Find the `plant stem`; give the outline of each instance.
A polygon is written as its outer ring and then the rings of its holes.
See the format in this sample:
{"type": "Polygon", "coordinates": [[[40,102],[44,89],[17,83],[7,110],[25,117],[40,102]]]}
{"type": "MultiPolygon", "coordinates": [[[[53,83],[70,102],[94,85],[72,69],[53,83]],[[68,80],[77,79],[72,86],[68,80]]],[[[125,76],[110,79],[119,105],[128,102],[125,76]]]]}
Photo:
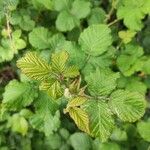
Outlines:
{"type": "Polygon", "coordinates": [[[119,21],[120,20],[116,19],[115,20],[109,23],[108,26],[109,27],[113,25],[119,21]]]}

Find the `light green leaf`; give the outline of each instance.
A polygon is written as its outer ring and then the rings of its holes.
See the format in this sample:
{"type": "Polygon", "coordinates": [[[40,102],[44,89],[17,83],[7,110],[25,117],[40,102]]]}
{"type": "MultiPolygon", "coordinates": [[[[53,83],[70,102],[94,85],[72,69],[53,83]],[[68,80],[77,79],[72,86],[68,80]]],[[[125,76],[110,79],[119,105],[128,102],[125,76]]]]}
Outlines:
{"type": "Polygon", "coordinates": [[[83,109],[76,107],[70,107],[68,110],[70,117],[72,118],[79,129],[87,133],[89,133],[89,119],[88,115],[83,109]]]}
{"type": "Polygon", "coordinates": [[[119,19],[123,19],[124,23],[129,29],[139,31],[143,27],[142,20],[145,16],[147,14],[150,12],[150,1],[148,0],[143,1],[143,0],[132,1],[122,0],[120,5],[119,6],[117,10],[117,18],[119,19]]]}
{"type": "Polygon", "coordinates": [[[55,10],[60,11],[65,10],[69,10],[71,7],[73,0],[60,0],[62,1],[58,0],[54,0],[54,6],[55,10]]]}
{"type": "Polygon", "coordinates": [[[63,43],[64,43],[65,39],[66,38],[62,35],[64,34],[57,33],[59,34],[54,34],[49,40],[51,50],[54,50],[58,47],[63,43]]]}
{"type": "Polygon", "coordinates": [[[40,1],[42,0],[37,0],[38,2],[46,8],[50,10],[54,9],[53,8],[53,0],[44,0],[40,1]]]}
{"type": "Polygon", "coordinates": [[[88,23],[89,25],[96,24],[104,23],[106,17],[106,13],[105,12],[102,8],[96,7],[92,9],[91,12],[90,16],[88,18],[88,23]]]}
{"type": "Polygon", "coordinates": [[[150,142],[150,122],[146,122],[143,121],[139,122],[137,124],[137,129],[139,133],[144,140],[148,142],[150,142]]]}
{"type": "Polygon", "coordinates": [[[71,67],[67,67],[64,73],[63,72],[64,77],[73,78],[79,75],[79,71],[77,67],[75,66],[69,66],[71,67]]]}
{"type": "Polygon", "coordinates": [[[127,137],[128,139],[127,134],[124,130],[122,130],[117,127],[114,131],[113,129],[113,132],[110,138],[112,139],[110,140],[117,141],[127,141],[127,137]]]}
{"type": "Polygon", "coordinates": [[[89,125],[90,129],[90,135],[94,137],[98,137],[101,141],[106,141],[108,139],[112,132],[114,127],[114,120],[112,116],[111,116],[112,114],[107,104],[103,101],[101,101],[91,100],[86,103],[85,102],[84,108],[88,115],[90,119],[89,125]]]}
{"type": "Polygon", "coordinates": [[[6,6],[6,8],[10,11],[16,10],[18,3],[19,5],[19,0],[2,0],[3,4],[3,7],[6,6]]]}
{"type": "Polygon", "coordinates": [[[117,115],[121,120],[130,122],[134,122],[139,119],[143,116],[145,112],[146,102],[144,96],[139,94],[140,93],[126,91],[124,90],[118,90],[114,92],[113,92],[110,97],[109,105],[113,113],[117,115]]]}
{"type": "Polygon", "coordinates": [[[53,115],[54,113],[55,115],[55,113],[58,109],[58,104],[49,96],[44,92],[40,91],[38,97],[35,102],[34,105],[36,112],[37,112],[42,115],[44,116],[46,113],[49,113],[53,115]]]}
{"type": "Polygon", "coordinates": [[[145,60],[142,68],[142,71],[147,74],[150,74],[150,66],[149,68],[150,64],[150,57],[147,57],[147,60],[145,60]]]}
{"type": "Polygon", "coordinates": [[[75,133],[70,136],[69,140],[71,144],[74,149],[75,150],[82,150],[80,149],[85,150],[91,150],[92,148],[92,140],[88,135],[84,133],[77,132],[75,133]]]}
{"type": "Polygon", "coordinates": [[[49,41],[48,41],[51,34],[48,30],[49,29],[47,29],[43,27],[36,27],[38,28],[34,28],[32,31],[32,32],[29,33],[29,41],[32,46],[39,49],[44,49],[49,48],[49,41]]]}
{"type": "Polygon", "coordinates": [[[119,31],[119,33],[118,34],[121,39],[122,39],[123,43],[127,44],[128,43],[131,41],[134,36],[135,36],[136,32],[129,30],[125,31],[119,31]]]}
{"type": "Polygon", "coordinates": [[[51,72],[51,66],[47,64],[44,60],[42,60],[38,57],[36,53],[32,52],[28,52],[26,55],[17,61],[17,65],[22,71],[25,75],[33,79],[40,80],[42,81],[46,79],[50,78],[51,72]]]}
{"type": "Polygon", "coordinates": [[[46,136],[48,136],[52,134],[59,128],[60,124],[60,114],[58,110],[58,104],[51,98],[45,93],[40,91],[39,96],[34,104],[35,110],[35,114],[31,116],[30,120],[29,120],[32,127],[40,131],[45,133],[46,136]]]}
{"type": "Polygon", "coordinates": [[[83,97],[77,97],[75,98],[70,101],[69,102],[67,105],[67,107],[76,107],[80,106],[86,102],[87,100],[87,98],[83,97]]]}
{"type": "Polygon", "coordinates": [[[112,41],[110,33],[111,31],[108,27],[107,25],[101,24],[99,25],[92,25],[90,26],[81,33],[79,38],[79,42],[81,46],[83,51],[89,55],[96,56],[100,55],[106,51],[107,51],[109,46],[111,45],[112,41]]]}
{"type": "Polygon", "coordinates": [[[41,83],[39,88],[41,89],[39,90],[43,90],[47,91],[48,95],[55,99],[60,98],[63,94],[63,93],[60,83],[56,80],[51,79],[51,80],[44,81],[41,83]]]}
{"type": "Polygon", "coordinates": [[[118,146],[120,145],[114,142],[109,142],[101,143],[97,140],[99,139],[96,139],[94,144],[95,144],[94,150],[121,150],[120,146],[118,146]]]}
{"type": "Polygon", "coordinates": [[[8,85],[5,87],[5,91],[3,95],[3,99],[2,103],[4,106],[5,107],[9,109],[10,110],[15,110],[23,108],[21,107],[29,106],[37,95],[36,90],[35,90],[33,85],[29,83],[25,83],[19,82],[17,80],[14,80],[10,81],[8,85]]]}
{"type": "Polygon", "coordinates": [[[28,123],[26,119],[18,114],[13,114],[15,115],[11,116],[10,120],[10,124],[12,129],[12,131],[20,133],[24,136],[27,134],[28,128],[28,123]]]}
{"type": "Polygon", "coordinates": [[[55,115],[54,116],[50,113],[49,112],[45,112],[45,114],[36,113],[34,116],[33,114],[29,121],[33,128],[45,133],[46,136],[49,136],[53,134],[53,132],[56,132],[60,126],[60,115],[59,111],[56,111],[55,115]]]}
{"type": "Polygon", "coordinates": [[[61,11],[57,18],[56,23],[56,27],[59,31],[63,32],[70,31],[76,26],[79,26],[79,22],[80,23],[78,19],[70,13],[68,11],[64,10],[65,11],[61,11]]]}
{"type": "Polygon", "coordinates": [[[72,5],[71,13],[77,17],[79,19],[80,19],[84,18],[88,16],[90,12],[90,8],[91,6],[90,2],[83,0],[75,0],[72,5]]]}
{"type": "Polygon", "coordinates": [[[65,42],[58,46],[56,49],[58,51],[62,49],[66,50],[68,52],[69,56],[69,64],[71,64],[77,66],[79,67],[77,68],[82,68],[82,66],[83,66],[86,59],[86,56],[84,52],[80,50],[82,49],[80,47],[77,43],[69,41],[65,41],[65,42]]]}
{"type": "Polygon", "coordinates": [[[35,22],[31,19],[30,14],[27,13],[29,12],[23,9],[22,10],[18,12],[18,11],[13,12],[10,19],[10,23],[13,25],[19,25],[21,29],[26,30],[24,31],[29,31],[33,29],[35,26],[35,22]]]}
{"type": "Polygon", "coordinates": [[[52,55],[52,67],[53,71],[59,73],[63,73],[63,72],[66,68],[66,63],[69,57],[68,53],[65,51],[61,51],[61,52],[53,54],[52,55]]]}
{"type": "Polygon", "coordinates": [[[12,59],[13,59],[14,55],[19,53],[18,52],[18,51],[25,48],[26,46],[26,44],[24,40],[20,38],[21,36],[21,30],[14,30],[16,31],[12,32],[12,39],[10,40],[9,38],[5,38],[1,40],[0,53],[0,62],[9,61],[12,59]]]}
{"type": "Polygon", "coordinates": [[[98,96],[106,96],[110,94],[116,87],[117,85],[116,81],[119,77],[119,73],[113,73],[112,71],[104,69],[98,69],[97,67],[96,72],[92,73],[90,73],[90,75],[85,77],[85,79],[87,83],[88,87],[88,91],[89,91],[91,95],[98,96]]]}
{"type": "Polygon", "coordinates": [[[52,55],[51,60],[52,58],[52,68],[54,72],[59,73],[63,73],[65,71],[66,67],[66,63],[69,57],[68,53],[65,51],[61,51],[61,52],[53,54],[52,55]]]}
{"type": "Polygon", "coordinates": [[[126,45],[125,49],[122,49],[121,53],[117,59],[117,64],[120,70],[125,76],[129,76],[133,74],[133,73],[141,70],[143,66],[143,62],[140,60],[142,59],[140,59],[143,54],[143,48],[137,45],[129,44],[127,45],[126,45]]]}

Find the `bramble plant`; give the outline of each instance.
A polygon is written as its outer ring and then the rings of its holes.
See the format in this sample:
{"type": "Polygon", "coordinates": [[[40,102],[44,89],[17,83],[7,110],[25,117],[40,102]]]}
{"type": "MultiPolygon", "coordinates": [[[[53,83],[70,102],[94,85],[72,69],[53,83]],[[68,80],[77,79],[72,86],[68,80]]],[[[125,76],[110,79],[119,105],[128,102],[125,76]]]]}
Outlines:
{"type": "Polygon", "coordinates": [[[78,150],[120,150],[124,149],[129,150],[148,150],[150,139],[150,113],[149,109],[150,105],[149,99],[150,83],[150,31],[150,0],[47,0],[0,0],[0,28],[1,32],[0,39],[0,97],[1,101],[0,108],[0,150],[69,150],[73,149],[78,150]]]}

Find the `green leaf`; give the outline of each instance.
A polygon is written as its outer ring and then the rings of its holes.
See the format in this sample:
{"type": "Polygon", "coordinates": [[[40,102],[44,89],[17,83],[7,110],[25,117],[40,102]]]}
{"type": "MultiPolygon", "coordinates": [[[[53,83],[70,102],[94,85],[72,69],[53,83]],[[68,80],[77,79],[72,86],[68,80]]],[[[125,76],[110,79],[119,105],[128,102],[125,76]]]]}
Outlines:
{"type": "Polygon", "coordinates": [[[69,114],[71,118],[72,118],[79,129],[87,133],[89,133],[89,119],[88,115],[83,109],[76,107],[72,107],[68,109],[69,114]]]}
{"type": "Polygon", "coordinates": [[[82,67],[84,64],[86,57],[85,53],[83,51],[82,52],[80,47],[77,43],[69,41],[66,41],[60,45],[55,49],[58,50],[58,51],[62,49],[66,50],[68,52],[70,60],[69,58],[68,62],[69,60],[69,64],[71,64],[77,66],[79,67],[77,68],[82,68],[82,67]]]}
{"type": "Polygon", "coordinates": [[[96,7],[92,9],[91,12],[90,16],[88,18],[88,23],[89,25],[96,24],[100,24],[104,23],[106,17],[106,13],[105,12],[102,8],[96,7]]]}
{"type": "Polygon", "coordinates": [[[56,23],[56,27],[59,31],[63,32],[70,31],[76,26],[79,26],[79,22],[80,23],[78,19],[70,13],[68,11],[64,10],[62,11],[61,11],[57,18],[56,23]]]}
{"type": "Polygon", "coordinates": [[[86,76],[90,74],[91,72],[95,72],[96,68],[99,67],[105,69],[112,65],[112,63],[116,57],[115,54],[116,56],[116,49],[114,47],[110,47],[109,50],[102,55],[95,57],[91,56],[88,58],[88,62],[84,64],[86,65],[85,66],[84,69],[81,70],[84,75],[86,76]]]}
{"type": "Polygon", "coordinates": [[[69,57],[68,53],[65,51],[61,51],[61,52],[53,54],[52,55],[51,60],[52,58],[52,68],[54,72],[59,73],[63,73],[66,68],[66,63],[69,57]]]}
{"type": "Polygon", "coordinates": [[[126,91],[124,90],[118,90],[114,92],[113,92],[110,97],[109,105],[113,113],[117,115],[122,121],[134,122],[139,119],[143,116],[145,112],[146,102],[144,96],[139,94],[140,93],[126,91]]]}
{"type": "Polygon", "coordinates": [[[49,40],[51,50],[54,50],[58,47],[63,43],[65,42],[65,36],[64,38],[63,34],[57,33],[59,34],[54,34],[49,40]]]}
{"type": "Polygon", "coordinates": [[[100,55],[106,51],[107,51],[109,46],[111,45],[112,41],[110,33],[111,32],[107,25],[101,24],[99,25],[92,25],[90,26],[81,33],[79,38],[79,42],[81,46],[83,51],[87,54],[92,56],[96,56],[100,55]]]}
{"type": "Polygon", "coordinates": [[[87,100],[87,98],[83,97],[77,97],[75,98],[70,101],[69,102],[67,105],[67,107],[76,107],[80,106],[86,102],[87,100]]]}
{"type": "Polygon", "coordinates": [[[53,132],[56,132],[60,126],[60,115],[59,111],[56,111],[56,112],[54,116],[48,112],[44,114],[36,113],[34,116],[33,114],[29,121],[33,128],[45,133],[45,134],[47,137],[53,134],[53,132]]]}
{"type": "Polygon", "coordinates": [[[136,32],[129,30],[125,31],[119,31],[119,33],[118,34],[121,39],[122,39],[123,43],[127,44],[128,43],[131,41],[134,36],[135,36],[136,32]]]}
{"type": "Polygon", "coordinates": [[[97,140],[96,139],[94,144],[95,144],[94,150],[121,150],[120,146],[118,146],[120,145],[114,142],[109,142],[101,143],[97,140]]]}
{"type": "Polygon", "coordinates": [[[17,61],[17,65],[22,71],[25,75],[33,79],[40,80],[42,81],[50,77],[52,70],[51,71],[51,66],[47,64],[44,60],[42,60],[38,57],[36,53],[30,52],[29,51],[26,55],[17,61]]]}
{"type": "Polygon", "coordinates": [[[150,74],[150,66],[149,68],[150,64],[150,57],[147,57],[147,60],[145,60],[143,65],[142,70],[145,74],[150,74]]]}
{"type": "Polygon", "coordinates": [[[40,1],[42,0],[37,0],[38,2],[46,8],[50,10],[52,10],[54,6],[53,5],[53,0],[44,0],[40,1]]]}
{"type": "Polygon", "coordinates": [[[13,25],[19,25],[21,29],[26,30],[24,31],[29,31],[33,29],[35,26],[35,22],[31,19],[30,15],[27,10],[22,9],[22,10],[18,12],[18,11],[13,12],[10,19],[10,23],[13,25]]]}
{"type": "Polygon", "coordinates": [[[143,64],[142,60],[141,62],[141,57],[143,54],[143,48],[137,45],[129,44],[127,45],[126,45],[125,49],[122,50],[120,55],[117,59],[117,64],[120,70],[125,76],[129,76],[133,74],[135,72],[142,70],[143,64]]]}
{"type": "Polygon", "coordinates": [[[41,83],[39,88],[41,89],[39,90],[43,90],[47,91],[48,95],[55,99],[60,98],[63,94],[62,88],[61,87],[60,82],[59,82],[56,80],[51,79],[51,80],[44,81],[41,83]]]}
{"type": "Polygon", "coordinates": [[[142,21],[141,21],[145,16],[147,14],[150,12],[150,1],[148,0],[142,1],[144,0],[132,1],[122,0],[120,3],[120,4],[117,10],[117,18],[119,19],[123,19],[124,23],[129,29],[139,31],[143,26],[142,21]]]}
{"type": "Polygon", "coordinates": [[[39,49],[44,49],[49,48],[49,38],[51,35],[52,34],[48,31],[49,30],[43,27],[36,27],[38,28],[34,28],[32,31],[32,32],[29,33],[29,41],[32,46],[39,49]]]}
{"type": "Polygon", "coordinates": [[[60,119],[59,121],[60,115],[61,114],[57,111],[58,109],[58,104],[51,98],[45,93],[43,92],[39,92],[39,96],[36,100],[34,104],[35,110],[35,114],[31,116],[29,121],[33,128],[34,128],[40,131],[45,133],[46,136],[48,136],[50,135],[59,128],[60,124],[60,119]]]}
{"type": "Polygon", "coordinates": [[[127,134],[124,130],[122,130],[117,127],[114,131],[113,129],[113,132],[110,138],[112,139],[110,140],[117,141],[127,141],[127,137],[128,139],[127,134]]]}
{"type": "Polygon", "coordinates": [[[12,130],[12,131],[20,133],[24,136],[27,134],[28,128],[28,123],[26,119],[18,114],[13,114],[15,115],[11,116],[10,121],[9,119],[10,123],[11,126],[12,130]]]}
{"type": "Polygon", "coordinates": [[[150,122],[146,122],[142,121],[140,122],[138,122],[137,125],[137,129],[139,133],[144,140],[148,142],[150,142],[150,129],[149,131],[150,127],[150,122]]]}
{"type": "Polygon", "coordinates": [[[74,149],[75,150],[81,150],[82,147],[82,150],[91,150],[92,148],[92,141],[90,137],[86,134],[84,133],[77,132],[73,134],[72,134],[69,139],[69,140],[71,144],[74,149]]]}
{"type": "Polygon", "coordinates": [[[36,112],[37,112],[42,115],[44,116],[46,113],[51,113],[52,115],[55,114],[55,113],[58,109],[58,104],[50,97],[44,92],[40,91],[39,94],[39,95],[34,104],[34,105],[36,112]]]}
{"type": "Polygon", "coordinates": [[[24,40],[20,38],[21,36],[21,32],[22,34],[21,30],[16,30],[10,35],[12,35],[12,39],[11,40],[7,38],[1,40],[0,53],[0,62],[9,61],[12,59],[13,59],[14,55],[19,53],[18,52],[18,51],[25,48],[26,46],[26,44],[24,40]]]}
{"type": "Polygon", "coordinates": [[[62,1],[58,0],[55,0],[54,3],[55,8],[54,6],[55,10],[60,11],[65,10],[69,10],[71,7],[73,0],[60,0],[62,1]]]}
{"type": "Polygon", "coordinates": [[[106,96],[110,94],[116,87],[117,85],[116,81],[119,77],[119,73],[113,73],[112,71],[104,69],[98,69],[97,67],[96,72],[92,73],[90,73],[90,75],[85,77],[85,79],[87,83],[88,87],[88,91],[89,91],[91,95],[98,96],[106,96]]]}
{"type": "Polygon", "coordinates": [[[14,80],[10,81],[8,85],[5,87],[5,91],[3,95],[3,99],[2,103],[4,106],[5,107],[9,109],[10,110],[14,110],[21,109],[23,107],[28,106],[32,103],[34,99],[37,95],[36,91],[33,85],[29,83],[18,82],[17,80],[14,80]]]}
{"type": "Polygon", "coordinates": [[[79,106],[83,105],[87,99],[84,97],[77,97],[68,102],[67,107],[68,108],[64,109],[64,113],[70,112],[69,113],[70,117],[74,120],[78,128],[83,131],[89,133],[89,118],[87,114],[83,109],[79,108],[79,106]]]}
{"type": "Polygon", "coordinates": [[[90,2],[83,0],[75,0],[72,5],[71,13],[77,17],[79,19],[85,18],[89,15],[90,11],[91,4],[90,3],[90,2]]]}
{"type": "Polygon", "coordinates": [[[114,127],[114,120],[111,115],[112,115],[112,114],[107,104],[103,101],[101,101],[91,100],[86,103],[85,102],[84,108],[88,115],[90,119],[89,128],[90,126],[90,135],[94,137],[98,137],[101,141],[106,141],[108,139],[112,132],[114,127]]]}
{"type": "Polygon", "coordinates": [[[6,8],[10,11],[16,10],[18,3],[19,5],[19,0],[6,0],[2,1],[3,3],[3,7],[6,6],[6,8]]]}
{"type": "Polygon", "coordinates": [[[79,71],[77,67],[75,66],[70,66],[72,67],[67,67],[64,73],[63,72],[64,77],[73,78],[79,75],[79,71]]]}

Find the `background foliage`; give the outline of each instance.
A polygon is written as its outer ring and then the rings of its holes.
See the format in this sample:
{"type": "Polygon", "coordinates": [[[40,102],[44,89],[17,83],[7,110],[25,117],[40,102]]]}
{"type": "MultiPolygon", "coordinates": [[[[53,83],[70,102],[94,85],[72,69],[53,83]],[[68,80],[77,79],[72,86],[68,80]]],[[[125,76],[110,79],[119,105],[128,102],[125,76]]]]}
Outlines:
{"type": "Polygon", "coordinates": [[[46,0],[0,0],[0,102],[0,150],[72,150],[144,150],[148,150],[150,146],[150,55],[150,0],[46,0]]]}

